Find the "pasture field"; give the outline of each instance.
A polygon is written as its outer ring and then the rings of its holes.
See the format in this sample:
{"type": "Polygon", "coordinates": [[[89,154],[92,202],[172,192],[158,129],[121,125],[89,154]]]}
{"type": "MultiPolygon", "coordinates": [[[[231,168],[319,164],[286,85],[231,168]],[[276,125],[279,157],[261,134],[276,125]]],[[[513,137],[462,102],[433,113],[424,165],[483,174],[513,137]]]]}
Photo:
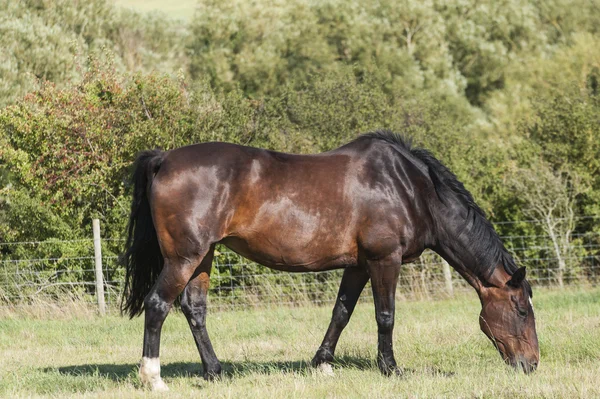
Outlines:
{"type": "MultiPolygon", "coordinates": [[[[208,325],[216,352],[224,366],[225,376],[220,381],[208,383],[199,377],[199,358],[186,322],[181,312],[170,313],[163,329],[161,355],[163,378],[171,389],[164,397],[261,398],[299,397],[303,398],[464,397],[550,397],[600,397],[600,288],[558,290],[536,289],[534,298],[541,351],[541,365],[537,372],[529,377],[506,367],[478,326],[479,303],[474,293],[462,294],[452,299],[429,302],[398,302],[394,338],[397,361],[404,369],[404,376],[387,378],[380,374],[374,362],[376,350],[376,328],[371,300],[364,300],[358,307],[339,344],[334,376],[327,376],[313,370],[308,364],[323,337],[331,312],[330,306],[318,307],[313,306],[209,312],[208,325]]],[[[114,313],[101,319],[91,310],[73,304],[46,309],[0,310],[0,397],[162,397],[142,389],[136,375],[142,341],[142,317],[131,321],[114,313]]]]}

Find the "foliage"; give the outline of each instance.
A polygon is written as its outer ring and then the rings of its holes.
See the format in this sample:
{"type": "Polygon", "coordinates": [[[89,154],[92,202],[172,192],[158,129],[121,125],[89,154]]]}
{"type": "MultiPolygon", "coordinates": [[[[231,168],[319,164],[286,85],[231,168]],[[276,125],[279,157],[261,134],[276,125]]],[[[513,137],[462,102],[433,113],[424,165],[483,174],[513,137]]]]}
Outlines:
{"type": "MultiPolygon", "coordinates": [[[[372,80],[359,80],[349,70],[343,75],[332,73],[295,92],[291,84],[281,96],[259,101],[244,99],[239,92],[218,93],[202,82],[187,87],[185,82],[156,74],[121,76],[108,55],[89,58],[88,70],[81,81],[61,89],[49,83],[0,112],[0,128],[4,144],[0,150],[0,158],[11,167],[11,184],[3,189],[4,201],[0,204],[5,222],[0,226],[0,241],[88,238],[91,219],[97,217],[102,220],[103,234],[115,241],[108,241],[106,251],[111,254],[119,254],[124,223],[127,219],[130,190],[128,183],[129,169],[137,152],[147,148],[171,149],[193,142],[222,140],[292,151],[320,151],[332,148],[351,139],[363,131],[377,127],[406,128],[423,141],[431,138],[455,135],[452,121],[445,117],[444,111],[423,100],[397,98],[394,103],[372,80]]],[[[24,256],[19,246],[4,250],[4,259],[24,256]]],[[[35,266],[46,271],[60,268],[60,263],[51,262],[35,266]]],[[[57,257],[48,250],[46,257],[57,257]]]]}
{"type": "Polygon", "coordinates": [[[586,212],[595,213],[599,212],[600,188],[600,91],[595,82],[600,81],[600,69],[588,75],[589,87],[570,87],[563,91],[549,96],[534,99],[534,117],[524,125],[525,134],[541,148],[541,156],[550,163],[555,170],[567,168],[572,168],[587,181],[591,182],[593,188],[580,204],[586,212]]]}
{"type": "Polygon", "coordinates": [[[0,0],[0,106],[10,103],[37,86],[37,80],[48,80],[60,85],[79,77],[83,74],[78,62],[90,52],[106,48],[117,54],[116,61],[120,70],[139,71],[156,70],[175,73],[179,68],[186,68],[183,41],[184,30],[175,22],[166,20],[159,15],[141,15],[115,7],[109,0],[72,1],[26,0],[20,1],[0,0]]]}
{"type": "Polygon", "coordinates": [[[579,175],[563,166],[560,170],[555,171],[546,163],[539,161],[533,166],[537,172],[536,174],[528,173],[529,170],[516,170],[510,182],[524,203],[523,210],[525,216],[533,220],[539,220],[542,228],[551,243],[550,252],[554,255],[547,258],[555,258],[557,262],[556,278],[559,286],[563,287],[563,280],[567,273],[576,275],[576,268],[580,265],[575,265],[573,261],[576,257],[572,250],[573,233],[576,227],[575,207],[577,198],[586,192],[588,188],[579,175]]]}
{"type": "MultiPolygon", "coordinates": [[[[524,182],[523,190],[514,188],[514,171],[542,179],[541,163],[551,175],[569,169],[590,189],[573,199],[577,233],[600,229],[596,218],[578,220],[581,215],[600,215],[600,39],[599,0],[507,0],[500,3],[492,0],[363,1],[201,0],[189,26],[159,14],[140,14],[117,7],[106,0],[76,1],[0,0],[0,107],[0,202],[0,241],[44,241],[89,238],[91,218],[101,217],[104,236],[112,238],[105,251],[117,255],[129,205],[129,168],[138,150],[157,147],[168,149],[196,142],[221,140],[284,151],[307,153],[329,150],[365,132],[384,128],[406,133],[435,154],[454,171],[494,222],[527,219],[532,201],[521,194],[535,182],[524,182]]],[[[7,259],[25,255],[59,257],[89,251],[89,247],[41,249],[0,248],[0,257],[7,259]]],[[[501,235],[539,235],[545,233],[538,223],[499,224],[501,235]]],[[[39,269],[59,270],[62,266],[58,263],[36,265],[39,269]]],[[[114,276],[122,272],[114,265],[114,276]]]]}

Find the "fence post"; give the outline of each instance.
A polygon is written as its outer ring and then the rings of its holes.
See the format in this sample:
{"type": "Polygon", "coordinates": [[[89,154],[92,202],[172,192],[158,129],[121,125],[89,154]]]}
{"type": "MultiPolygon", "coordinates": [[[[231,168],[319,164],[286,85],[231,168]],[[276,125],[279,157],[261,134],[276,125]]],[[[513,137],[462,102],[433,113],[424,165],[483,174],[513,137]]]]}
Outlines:
{"type": "Polygon", "coordinates": [[[101,248],[100,227],[99,219],[93,219],[93,236],[95,259],[95,278],[96,294],[99,311],[101,315],[105,315],[106,308],[105,305],[104,291],[101,248]]]}
{"type": "Polygon", "coordinates": [[[442,266],[445,283],[447,293],[449,296],[453,296],[453,287],[450,266],[446,260],[442,259],[442,266]]]}

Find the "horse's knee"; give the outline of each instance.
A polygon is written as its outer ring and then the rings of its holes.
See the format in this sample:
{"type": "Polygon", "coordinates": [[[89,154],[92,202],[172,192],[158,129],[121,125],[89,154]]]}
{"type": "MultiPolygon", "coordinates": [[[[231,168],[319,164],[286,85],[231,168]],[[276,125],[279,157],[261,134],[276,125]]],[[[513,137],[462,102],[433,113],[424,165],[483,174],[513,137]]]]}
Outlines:
{"type": "Polygon", "coordinates": [[[379,333],[388,333],[392,331],[394,326],[394,313],[390,311],[381,311],[376,313],[376,319],[379,333]]]}
{"type": "Polygon", "coordinates": [[[340,304],[334,308],[332,319],[336,326],[340,328],[344,328],[348,323],[350,318],[350,314],[347,308],[344,303],[340,301],[340,304]]]}

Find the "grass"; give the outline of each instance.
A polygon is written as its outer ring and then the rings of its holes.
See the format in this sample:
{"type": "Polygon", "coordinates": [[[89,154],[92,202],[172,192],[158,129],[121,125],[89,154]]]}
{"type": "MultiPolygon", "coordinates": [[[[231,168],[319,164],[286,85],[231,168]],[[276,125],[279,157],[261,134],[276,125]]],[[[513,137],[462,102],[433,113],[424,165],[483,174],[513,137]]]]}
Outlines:
{"type": "Polygon", "coordinates": [[[193,17],[198,1],[194,0],[164,1],[166,0],[115,0],[115,4],[127,8],[140,12],[148,12],[159,11],[171,18],[189,21],[193,17]]]}
{"type": "MultiPolygon", "coordinates": [[[[188,397],[192,396],[265,398],[296,397],[308,398],[385,397],[599,397],[600,393],[598,379],[600,368],[600,289],[550,291],[536,290],[535,303],[542,359],[540,369],[529,377],[506,367],[478,327],[479,304],[474,294],[435,302],[398,302],[395,335],[396,358],[405,370],[405,376],[388,378],[380,375],[374,362],[376,350],[376,329],[371,302],[360,304],[340,341],[334,377],[328,377],[314,371],[308,364],[320,342],[329,321],[331,307],[280,308],[221,312],[208,314],[208,325],[215,349],[224,366],[225,378],[217,382],[207,383],[199,377],[199,357],[182,313],[170,314],[163,329],[161,356],[163,377],[171,390],[166,397],[188,397]]],[[[113,315],[101,318],[77,306],[72,312],[68,308],[56,308],[49,313],[25,311],[6,311],[0,315],[0,397],[159,397],[142,389],[136,376],[141,350],[143,325],[141,317],[132,321],[113,315]]]]}

